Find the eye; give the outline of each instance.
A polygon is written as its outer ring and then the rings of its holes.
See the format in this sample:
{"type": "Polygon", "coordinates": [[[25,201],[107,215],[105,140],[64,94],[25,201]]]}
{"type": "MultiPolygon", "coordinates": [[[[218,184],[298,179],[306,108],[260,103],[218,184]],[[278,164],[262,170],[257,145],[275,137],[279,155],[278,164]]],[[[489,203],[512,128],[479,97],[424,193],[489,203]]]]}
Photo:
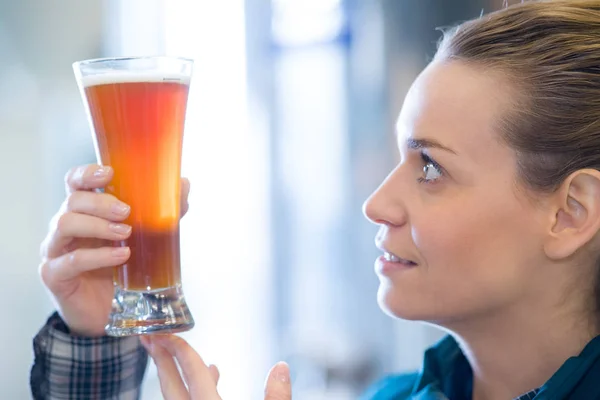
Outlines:
{"type": "Polygon", "coordinates": [[[443,176],[443,170],[439,164],[432,159],[425,153],[421,153],[421,157],[424,163],[422,174],[423,172],[423,175],[417,179],[421,183],[433,183],[439,179],[443,176]]]}

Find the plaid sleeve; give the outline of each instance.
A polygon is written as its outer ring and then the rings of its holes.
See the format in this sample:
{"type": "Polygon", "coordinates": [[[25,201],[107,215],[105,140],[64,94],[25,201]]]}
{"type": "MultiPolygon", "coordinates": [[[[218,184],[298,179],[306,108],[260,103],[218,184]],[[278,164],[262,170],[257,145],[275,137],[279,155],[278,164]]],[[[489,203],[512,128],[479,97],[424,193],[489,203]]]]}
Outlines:
{"type": "Polygon", "coordinates": [[[148,355],[137,337],[118,338],[106,337],[87,338],[70,335],[66,326],[58,314],[54,313],[48,320],[46,324],[34,338],[33,345],[35,358],[30,377],[31,392],[35,400],[89,399],[134,400],[140,397],[140,388],[147,364],[148,355]]]}

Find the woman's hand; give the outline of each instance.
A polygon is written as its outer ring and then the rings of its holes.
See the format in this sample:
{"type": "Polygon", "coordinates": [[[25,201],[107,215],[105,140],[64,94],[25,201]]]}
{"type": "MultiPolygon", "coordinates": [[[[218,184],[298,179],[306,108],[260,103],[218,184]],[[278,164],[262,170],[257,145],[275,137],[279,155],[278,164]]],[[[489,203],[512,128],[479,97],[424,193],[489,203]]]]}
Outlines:
{"type": "MultiPolygon", "coordinates": [[[[101,336],[105,334],[104,327],[108,320],[114,291],[113,282],[113,267],[121,265],[127,261],[130,255],[129,247],[114,247],[113,242],[127,239],[131,233],[131,227],[124,223],[130,212],[129,206],[113,196],[95,190],[105,187],[113,178],[113,169],[107,166],[89,165],[73,168],[65,177],[66,199],[52,220],[49,231],[41,246],[41,256],[40,273],[43,282],[50,292],[64,321],[73,333],[86,336],[101,336]]],[[[181,205],[182,215],[187,209],[187,198],[189,191],[189,181],[182,180],[181,205]]]]}
{"type": "MultiPolygon", "coordinates": [[[[162,392],[165,400],[222,400],[217,391],[217,385],[219,378],[219,372],[215,366],[207,366],[197,352],[184,340],[176,336],[162,335],[142,336],[141,341],[156,364],[162,392]],[[178,363],[181,369],[181,375],[177,367],[178,363]]],[[[277,363],[269,373],[265,385],[265,400],[291,400],[291,387],[289,369],[286,363],[277,363]]]]}

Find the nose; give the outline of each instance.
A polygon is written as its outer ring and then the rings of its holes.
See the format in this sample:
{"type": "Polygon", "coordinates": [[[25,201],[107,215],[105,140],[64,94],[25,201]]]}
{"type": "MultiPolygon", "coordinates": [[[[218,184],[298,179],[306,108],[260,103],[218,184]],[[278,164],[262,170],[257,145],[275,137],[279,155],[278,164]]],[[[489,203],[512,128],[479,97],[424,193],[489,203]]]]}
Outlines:
{"type": "Polygon", "coordinates": [[[381,184],[369,197],[363,204],[363,213],[368,220],[375,224],[381,225],[400,226],[406,223],[407,217],[406,206],[403,199],[406,189],[402,184],[400,174],[399,168],[394,169],[381,184]]]}

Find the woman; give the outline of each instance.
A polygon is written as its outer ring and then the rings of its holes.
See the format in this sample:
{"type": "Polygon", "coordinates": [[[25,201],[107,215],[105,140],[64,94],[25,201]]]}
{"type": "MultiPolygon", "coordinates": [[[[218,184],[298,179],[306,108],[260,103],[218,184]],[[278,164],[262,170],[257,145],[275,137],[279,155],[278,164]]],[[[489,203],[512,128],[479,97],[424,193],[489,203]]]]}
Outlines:
{"type": "MultiPolygon", "coordinates": [[[[381,281],[378,296],[381,308],[392,317],[430,322],[447,330],[450,335],[425,353],[424,367],[420,374],[385,378],[364,395],[371,399],[600,399],[600,13],[599,0],[553,0],[519,4],[465,23],[446,33],[435,57],[410,88],[398,120],[397,139],[401,161],[363,206],[366,216],[381,227],[375,242],[383,253],[374,267],[381,281]]],[[[59,230],[51,230],[43,248],[42,278],[54,296],[62,319],[55,314],[37,338],[32,383],[40,398],[61,388],[52,382],[60,376],[57,361],[69,372],[71,387],[79,387],[88,396],[137,394],[146,360],[137,339],[109,339],[102,336],[111,296],[111,283],[107,267],[120,264],[129,257],[101,244],[100,240],[121,239],[129,235],[110,232],[109,221],[121,221],[128,211],[108,195],[85,191],[108,184],[111,170],[77,169],[67,178],[70,194],[58,217],[59,230]],[[42,348],[45,342],[72,354],[102,350],[104,358],[76,365],[42,348]],[[70,332],[91,338],[74,338],[70,332]]],[[[177,337],[157,337],[142,343],[157,363],[165,398],[219,399],[216,390],[217,370],[206,367],[194,350],[177,337]],[[189,394],[173,362],[173,356],[181,362],[189,394]]],[[[280,364],[273,371],[270,390],[277,399],[290,399],[288,367],[280,364]]]]}

